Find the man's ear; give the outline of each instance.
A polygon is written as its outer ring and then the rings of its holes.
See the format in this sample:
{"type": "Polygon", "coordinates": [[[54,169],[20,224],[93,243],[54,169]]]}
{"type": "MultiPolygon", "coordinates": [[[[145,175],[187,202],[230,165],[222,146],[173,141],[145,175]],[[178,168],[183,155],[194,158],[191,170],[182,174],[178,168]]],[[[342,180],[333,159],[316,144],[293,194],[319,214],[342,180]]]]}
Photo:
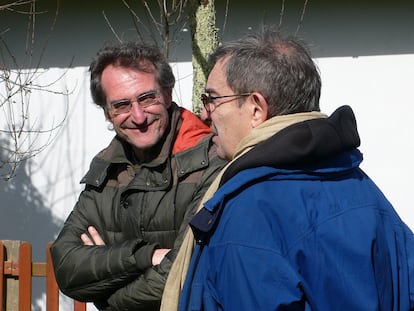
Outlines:
{"type": "Polygon", "coordinates": [[[255,92],[251,94],[252,113],[251,124],[252,128],[256,127],[268,119],[268,105],[266,100],[261,93],[255,92]]]}
{"type": "Polygon", "coordinates": [[[104,108],[103,109],[104,113],[106,121],[113,123],[112,122],[108,109],[104,108]]]}
{"type": "Polygon", "coordinates": [[[171,106],[172,102],[172,89],[166,89],[168,90],[163,90],[161,91],[164,97],[165,101],[165,106],[167,109],[171,106]]]}

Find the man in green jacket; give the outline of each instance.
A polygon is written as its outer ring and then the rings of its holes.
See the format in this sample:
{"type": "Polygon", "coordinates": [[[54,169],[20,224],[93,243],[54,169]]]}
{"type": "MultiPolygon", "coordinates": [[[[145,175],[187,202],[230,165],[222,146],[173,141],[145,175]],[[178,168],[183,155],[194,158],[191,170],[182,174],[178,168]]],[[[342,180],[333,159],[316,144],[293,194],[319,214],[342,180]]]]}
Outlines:
{"type": "Polygon", "coordinates": [[[116,133],[110,144],[93,159],[89,170],[81,182],[86,184],[75,207],[67,219],[51,250],[57,282],[62,292],[77,300],[94,302],[99,310],[158,310],[166,278],[183,238],[189,220],[193,215],[205,192],[218,172],[225,163],[217,157],[215,148],[211,141],[210,129],[197,116],[172,102],[172,95],[175,79],[170,66],[157,47],[134,42],[111,46],[107,46],[100,50],[90,67],[92,96],[95,103],[103,108],[106,118],[112,125],[116,133]]]}

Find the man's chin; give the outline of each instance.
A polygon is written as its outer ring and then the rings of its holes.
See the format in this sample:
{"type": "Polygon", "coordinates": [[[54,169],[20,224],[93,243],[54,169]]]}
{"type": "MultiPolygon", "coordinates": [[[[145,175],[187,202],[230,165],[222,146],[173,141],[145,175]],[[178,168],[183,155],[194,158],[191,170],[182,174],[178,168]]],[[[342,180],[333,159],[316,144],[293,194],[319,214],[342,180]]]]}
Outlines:
{"type": "Polygon", "coordinates": [[[220,158],[226,160],[228,160],[226,154],[220,147],[218,144],[215,144],[215,145],[217,149],[216,148],[217,156],[220,158]]]}
{"type": "Polygon", "coordinates": [[[135,148],[133,149],[137,149],[141,151],[148,151],[152,149],[156,144],[155,142],[151,141],[127,141],[135,148]]]}

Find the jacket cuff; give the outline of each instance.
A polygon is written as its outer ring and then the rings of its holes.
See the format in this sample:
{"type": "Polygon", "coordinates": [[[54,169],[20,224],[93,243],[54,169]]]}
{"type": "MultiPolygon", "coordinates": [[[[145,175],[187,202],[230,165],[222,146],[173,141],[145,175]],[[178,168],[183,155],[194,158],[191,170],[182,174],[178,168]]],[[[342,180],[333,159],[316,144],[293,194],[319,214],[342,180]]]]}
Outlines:
{"type": "Polygon", "coordinates": [[[135,252],[134,255],[138,269],[143,271],[147,269],[152,266],[152,256],[155,249],[159,248],[159,244],[149,244],[138,248],[135,252]]]}

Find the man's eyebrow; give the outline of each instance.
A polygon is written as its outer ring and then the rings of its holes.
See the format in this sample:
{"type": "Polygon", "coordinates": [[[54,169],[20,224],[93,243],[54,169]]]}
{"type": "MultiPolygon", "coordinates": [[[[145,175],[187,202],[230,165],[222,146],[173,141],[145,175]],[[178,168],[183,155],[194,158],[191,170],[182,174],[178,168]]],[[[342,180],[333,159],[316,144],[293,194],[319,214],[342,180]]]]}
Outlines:
{"type": "Polygon", "coordinates": [[[206,88],[205,91],[205,93],[209,94],[209,95],[213,93],[214,94],[215,93],[214,89],[208,88],[206,88]]]}
{"type": "Polygon", "coordinates": [[[119,103],[128,102],[131,100],[129,99],[123,98],[125,99],[121,99],[110,101],[110,104],[114,104],[119,103]]]}

